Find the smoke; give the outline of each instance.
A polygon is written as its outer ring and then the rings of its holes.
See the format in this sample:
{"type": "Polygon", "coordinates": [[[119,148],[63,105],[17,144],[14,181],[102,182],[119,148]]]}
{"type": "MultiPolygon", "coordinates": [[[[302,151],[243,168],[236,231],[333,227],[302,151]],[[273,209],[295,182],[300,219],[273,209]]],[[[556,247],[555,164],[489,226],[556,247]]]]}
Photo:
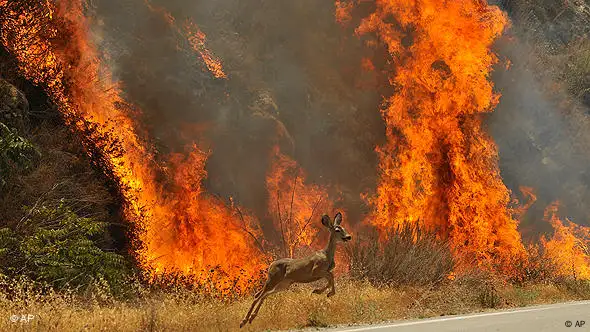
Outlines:
{"type": "Polygon", "coordinates": [[[536,27],[543,34],[541,39],[535,38],[523,31],[520,20],[516,20],[514,28],[497,43],[496,47],[501,59],[508,59],[513,63],[508,70],[500,64],[494,73],[493,78],[497,90],[502,96],[496,110],[488,119],[489,130],[499,148],[500,167],[505,183],[515,194],[519,193],[519,186],[533,187],[539,198],[524,218],[521,229],[525,238],[530,238],[551,229],[550,224],[542,222],[544,209],[553,201],[560,200],[560,214],[579,224],[588,225],[588,212],[590,208],[590,136],[590,111],[567,92],[562,82],[556,81],[554,70],[558,63],[540,63],[539,45],[533,46],[544,41],[548,46],[555,40],[565,44],[573,42],[571,26],[557,20],[536,27]]]}
{"type": "Polygon", "coordinates": [[[121,83],[127,99],[142,109],[141,123],[162,159],[170,152],[181,151],[186,144],[195,141],[212,152],[207,165],[209,176],[207,186],[210,192],[225,197],[231,196],[263,220],[268,218],[265,178],[270,167],[270,154],[274,145],[278,144],[282,152],[294,158],[307,173],[307,181],[327,187],[333,199],[342,199],[336,207],[345,207],[351,220],[360,219],[364,205],[359,194],[371,190],[376,184],[377,157],[373,149],[384,140],[384,125],[379,113],[380,91],[374,87],[362,89],[362,85],[373,80],[372,74],[362,71],[360,64],[366,50],[359,39],[334,22],[334,3],[311,1],[222,0],[218,1],[150,0],[151,10],[144,0],[99,0],[89,10],[97,24],[94,33],[112,70],[121,83]],[[216,79],[204,68],[201,60],[171,26],[163,11],[169,12],[180,27],[190,19],[207,35],[206,47],[221,60],[229,79],[216,79]]]}
{"type": "MultiPolygon", "coordinates": [[[[142,125],[162,159],[169,153],[182,150],[186,144],[195,141],[212,152],[207,164],[209,192],[225,197],[232,196],[240,204],[251,210],[268,226],[266,176],[270,168],[270,152],[277,143],[282,151],[294,158],[307,173],[307,181],[327,187],[333,199],[341,198],[336,207],[345,207],[351,220],[361,219],[366,207],[358,196],[375,188],[378,159],[373,147],[384,143],[384,124],[379,112],[379,104],[384,91],[370,84],[379,80],[374,73],[363,71],[360,64],[363,57],[378,59],[358,38],[335,22],[333,1],[302,1],[235,0],[201,1],[177,0],[151,0],[149,4],[170,13],[180,28],[190,18],[207,36],[206,45],[221,61],[229,79],[216,79],[204,67],[201,60],[171,26],[162,12],[151,10],[144,0],[95,0],[90,10],[97,24],[94,32],[114,73],[121,82],[127,98],[142,109],[142,125]]],[[[496,110],[488,119],[489,130],[499,147],[500,166],[505,183],[518,196],[519,186],[532,186],[538,194],[538,200],[527,214],[521,227],[525,235],[551,229],[547,223],[541,223],[543,209],[554,200],[562,201],[561,212],[579,224],[587,222],[590,200],[590,120],[582,107],[571,100],[567,93],[548,89],[547,77],[534,73],[539,66],[531,57],[530,41],[515,30],[516,38],[504,37],[496,46],[501,59],[508,58],[513,64],[509,71],[500,66],[494,72],[493,80],[502,97],[496,110]]],[[[566,39],[565,27],[550,28],[550,38],[566,39]]],[[[272,230],[266,227],[267,237],[272,230]]]]}

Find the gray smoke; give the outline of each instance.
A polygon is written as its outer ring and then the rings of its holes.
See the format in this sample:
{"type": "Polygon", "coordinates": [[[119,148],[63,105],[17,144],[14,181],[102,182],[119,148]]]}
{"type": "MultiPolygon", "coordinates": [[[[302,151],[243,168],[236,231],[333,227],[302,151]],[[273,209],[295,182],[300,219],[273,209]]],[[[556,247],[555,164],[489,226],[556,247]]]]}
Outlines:
{"type": "MultiPolygon", "coordinates": [[[[308,182],[329,186],[333,198],[341,191],[344,199],[339,203],[347,209],[352,220],[360,219],[366,207],[359,198],[360,193],[373,190],[377,182],[377,156],[372,149],[384,141],[384,125],[379,113],[380,96],[392,94],[373,84],[384,80],[361,70],[360,61],[365,56],[384,63],[374,63],[378,68],[386,66],[386,56],[372,54],[349,29],[344,29],[334,21],[333,1],[219,0],[215,1],[153,0],[151,4],[170,12],[180,27],[187,18],[193,20],[207,36],[207,47],[222,60],[228,80],[216,79],[204,68],[200,59],[172,29],[161,14],[150,11],[143,0],[95,0],[90,11],[96,19],[96,35],[116,76],[122,83],[127,98],[143,110],[141,121],[161,158],[174,151],[182,151],[184,145],[193,141],[203,141],[213,150],[207,166],[209,177],[207,185],[209,191],[224,197],[232,196],[262,219],[268,221],[265,179],[268,170],[271,147],[276,144],[299,163],[308,174],[308,182]],[[204,129],[194,129],[197,123],[204,129]]],[[[488,119],[489,129],[499,146],[501,171],[505,182],[515,194],[521,185],[537,189],[539,199],[527,215],[522,227],[525,233],[536,233],[547,225],[541,221],[544,207],[558,198],[563,203],[562,214],[581,224],[588,220],[590,196],[589,145],[590,126],[587,114],[564,93],[547,93],[547,76],[537,75],[525,37],[514,41],[505,38],[496,45],[501,57],[508,57],[515,65],[507,71],[498,66],[493,78],[499,92],[503,95],[498,108],[488,119]]],[[[559,26],[548,29],[550,38],[565,38],[564,27],[559,26]]],[[[358,11],[370,11],[371,4],[363,1],[358,11]]]]}
{"type": "Polygon", "coordinates": [[[205,140],[212,150],[208,165],[209,178],[207,185],[210,191],[223,197],[232,196],[262,219],[267,218],[267,195],[265,185],[271,147],[278,142],[282,151],[295,159],[308,174],[308,182],[328,186],[334,198],[339,191],[351,219],[360,218],[364,206],[359,196],[376,185],[377,157],[372,148],[384,140],[384,125],[379,115],[380,92],[375,88],[363,89],[358,85],[372,79],[371,74],[361,72],[360,61],[367,51],[352,32],[344,30],[335,21],[333,3],[329,1],[313,1],[221,0],[217,1],[155,0],[150,4],[170,12],[180,27],[189,18],[207,35],[207,47],[222,60],[228,80],[215,79],[203,66],[200,59],[174,32],[161,14],[151,12],[142,0],[96,0],[90,10],[98,23],[96,33],[117,77],[122,83],[127,98],[143,110],[142,122],[161,157],[195,140],[205,140]],[[192,124],[204,125],[205,130],[197,132],[192,124]]]}
{"type": "Polygon", "coordinates": [[[533,187],[538,195],[538,200],[526,215],[521,228],[526,238],[531,238],[552,228],[543,221],[543,212],[546,206],[557,200],[561,201],[560,217],[566,217],[579,224],[589,225],[590,215],[590,110],[577,99],[565,90],[564,82],[558,82],[551,63],[540,63],[539,44],[545,42],[549,47],[553,42],[566,43],[573,42],[571,26],[557,20],[541,23],[536,26],[536,36],[526,32],[518,25],[522,22],[516,19],[514,28],[496,44],[496,49],[502,59],[507,58],[511,60],[513,66],[508,70],[499,65],[494,72],[493,79],[497,89],[502,95],[499,105],[488,121],[490,131],[499,148],[501,173],[507,186],[517,195],[521,186],[533,187]]]}

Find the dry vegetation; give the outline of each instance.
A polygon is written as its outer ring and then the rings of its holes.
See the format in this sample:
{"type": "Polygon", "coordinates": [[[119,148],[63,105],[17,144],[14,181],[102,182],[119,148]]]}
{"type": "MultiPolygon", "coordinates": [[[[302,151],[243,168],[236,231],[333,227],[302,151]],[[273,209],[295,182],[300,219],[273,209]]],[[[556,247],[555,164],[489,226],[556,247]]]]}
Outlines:
{"type": "MultiPolygon", "coordinates": [[[[367,282],[351,280],[343,277],[337,280],[337,295],[331,298],[311,294],[312,286],[300,286],[284,293],[271,296],[253,324],[245,326],[244,331],[277,330],[310,327],[323,327],[344,324],[351,324],[415,318],[421,318],[497,309],[590,298],[590,283],[574,281],[516,286],[475,274],[469,274],[436,286],[374,286],[367,282]]],[[[225,331],[238,330],[238,324],[250,305],[251,297],[228,301],[207,297],[181,288],[174,291],[149,291],[136,283],[136,296],[128,300],[116,300],[107,291],[98,287],[91,293],[84,296],[27,289],[27,282],[10,282],[4,281],[1,285],[3,289],[11,289],[11,297],[4,292],[0,296],[0,330],[85,331],[225,331]],[[35,316],[29,323],[22,322],[12,323],[8,318],[15,314],[31,314],[35,316]]]]}
{"type": "Polygon", "coordinates": [[[392,232],[386,242],[381,245],[377,234],[371,233],[356,237],[355,243],[346,248],[351,268],[350,277],[358,280],[367,280],[374,285],[435,285],[452,276],[455,263],[453,256],[448,244],[438,241],[435,232],[426,232],[420,227],[413,228],[407,225],[392,232]]]}
{"type": "MultiPolygon", "coordinates": [[[[436,240],[431,233],[404,228],[399,230],[382,246],[374,245],[375,241],[359,241],[345,248],[346,256],[351,261],[351,272],[340,275],[336,282],[337,294],[330,298],[312,293],[313,285],[296,285],[290,290],[270,297],[253,324],[245,326],[245,331],[301,329],[439,316],[573,300],[590,299],[590,281],[541,277],[544,273],[533,273],[537,277],[521,283],[509,283],[505,279],[482,271],[468,270],[457,274],[453,273],[454,262],[447,245],[436,240]]],[[[49,288],[26,279],[12,280],[6,278],[0,280],[0,317],[7,317],[0,321],[0,330],[18,329],[27,330],[60,331],[100,330],[107,331],[225,331],[238,330],[239,322],[251,303],[252,295],[223,294],[207,289],[184,285],[180,280],[147,284],[137,280],[127,281],[125,286],[115,293],[105,282],[95,282],[83,291],[53,291],[49,288]],[[35,315],[30,322],[11,322],[8,318],[15,315],[35,315]]],[[[551,269],[544,264],[540,269],[551,269]]]]}

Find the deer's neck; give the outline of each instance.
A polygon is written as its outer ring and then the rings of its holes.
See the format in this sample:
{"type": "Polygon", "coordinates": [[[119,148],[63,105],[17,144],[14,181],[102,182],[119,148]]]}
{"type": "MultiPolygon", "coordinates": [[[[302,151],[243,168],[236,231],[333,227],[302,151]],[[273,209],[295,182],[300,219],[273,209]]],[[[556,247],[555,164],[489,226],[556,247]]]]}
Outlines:
{"type": "Polygon", "coordinates": [[[330,270],[335,266],[334,259],[336,247],[336,234],[332,233],[326,248],[324,250],[325,253],[329,262],[330,262],[330,266],[329,270],[330,270]]]}

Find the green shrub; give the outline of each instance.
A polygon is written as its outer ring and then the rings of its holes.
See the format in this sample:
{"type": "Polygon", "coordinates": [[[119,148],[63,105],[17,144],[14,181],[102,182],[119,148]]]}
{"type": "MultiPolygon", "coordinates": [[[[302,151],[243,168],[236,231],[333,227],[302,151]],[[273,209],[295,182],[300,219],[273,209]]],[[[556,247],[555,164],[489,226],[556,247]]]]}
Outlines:
{"type": "Polygon", "coordinates": [[[8,128],[5,124],[0,123],[0,187],[5,186],[8,178],[11,175],[18,169],[27,170],[31,169],[34,165],[40,154],[36,147],[27,140],[19,136],[16,130],[8,128]]]}
{"type": "Polygon", "coordinates": [[[106,231],[106,223],[100,222],[93,219],[78,216],[62,202],[55,206],[38,206],[29,208],[26,215],[14,229],[4,228],[0,229],[0,274],[14,277],[24,275],[38,282],[45,283],[55,288],[83,288],[103,281],[112,287],[119,287],[125,278],[128,268],[124,258],[120,255],[102,250],[97,244],[106,231]]]}

